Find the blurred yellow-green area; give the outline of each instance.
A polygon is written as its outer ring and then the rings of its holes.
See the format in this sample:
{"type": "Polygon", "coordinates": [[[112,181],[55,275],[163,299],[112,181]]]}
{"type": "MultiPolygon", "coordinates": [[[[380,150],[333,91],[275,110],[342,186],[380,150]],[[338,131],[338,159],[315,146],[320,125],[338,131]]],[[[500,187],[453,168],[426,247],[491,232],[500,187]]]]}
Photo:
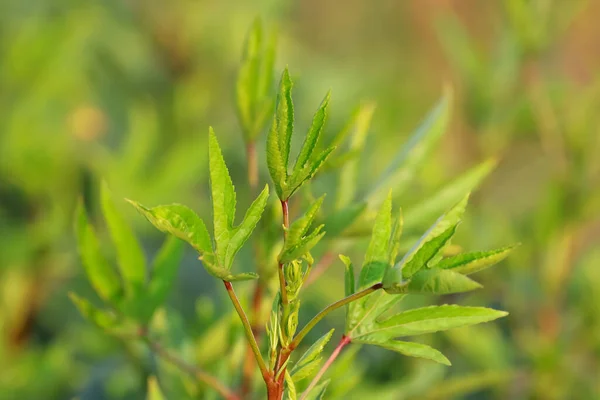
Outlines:
{"type": "MultiPolygon", "coordinates": [[[[141,358],[139,346],[114,339],[83,320],[67,297],[70,290],[95,299],[78,258],[72,226],[75,203],[82,196],[91,210],[97,210],[99,185],[105,179],[116,196],[136,199],[151,205],[178,201],[210,216],[206,139],[209,125],[216,130],[240,198],[247,194],[245,150],[235,108],[235,82],[246,31],[257,16],[279,32],[276,75],[288,64],[295,83],[296,128],[304,133],[323,94],[331,88],[332,102],[325,135],[332,138],[359,104],[376,104],[372,124],[361,156],[359,189],[382,171],[447,86],[455,92],[450,128],[413,185],[396,201],[401,206],[418,203],[454,177],[485,160],[496,159],[498,165],[474,195],[456,242],[467,249],[491,249],[520,241],[522,245],[498,267],[480,274],[484,289],[467,295],[449,296],[443,302],[495,307],[510,312],[509,317],[484,325],[426,336],[454,362],[451,368],[377,349],[360,349],[352,365],[342,360],[332,375],[331,399],[600,399],[600,55],[600,2],[593,0],[371,0],[255,0],[171,0],[1,0],[0,5],[0,399],[144,399],[151,361],[141,358]]],[[[228,376],[228,353],[239,354],[243,346],[225,344],[219,327],[232,310],[223,292],[188,251],[159,325],[169,329],[169,344],[191,362],[207,366],[222,360],[217,374],[228,376]]],[[[303,293],[303,320],[343,295],[343,265],[337,262],[303,293]]],[[[164,238],[123,202],[121,208],[141,239],[148,256],[154,255],[164,238]]],[[[203,398],[192,380],[171,381],[168,399],[203,398]]],[[[325,321],[314,335],[344,324],[341,311],[325,321]]],[[[260,144],[260,182],[269,183],[262,137],[260,144]]],[[[336,182],[325,180],[318,189],[326,193],[336,182]]],[[[91,216],[102,227],[100,213],[91,216]]],[[[418,225],[424,231],[432,220],[418,225]]],[[[423,299],[424,304],[443,300],[423,299]]]]}

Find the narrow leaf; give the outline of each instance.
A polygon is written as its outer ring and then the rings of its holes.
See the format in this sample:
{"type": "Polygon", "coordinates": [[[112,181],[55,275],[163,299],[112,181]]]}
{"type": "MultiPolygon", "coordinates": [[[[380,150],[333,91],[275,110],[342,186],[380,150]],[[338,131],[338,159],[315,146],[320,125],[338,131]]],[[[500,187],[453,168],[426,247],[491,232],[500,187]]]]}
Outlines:
{"type": "Polygon", "coordinates": [[[339,255],[340,260],[344,263],[345,267],[345,297],[349,296],[355,293],[355,283],[354,268],[350,258],[344,255],[339,255]]]}
{"type": "Polygon", "coordinates": [[[111,329],[118,325],[118,321],[115,315],[107,311],[99,309],[90,303],[87,299],[80,297],[73,292],[69,292],[69,297],[84,318],[98,327],[102,329],[111,329]]]}
{"type": "Polygon", "coordinates": [[[304,215],[293,222],[290,226],[288,230],[285,246],[291,247],[297,244],[301,238],[305,236],[314,220],[324,200],[325,195],[323,195],[314,202],[304,215]]]}
{"type": "Polygon", "coordinates": [[[258,96],[258,77],[260,69],[260,54],[262,43],[262,26],[261,21],[257,18],[248,33],[246,40],[243,59],[238,75],[236,87],[236,96],[238,112],[244,131],[247,140],[251,139],[254,133],[254,129],[258,96]]]}
{"type": "Polygon", "coordinates": [[[420,343],[391,340],[383,343],[370,342],[366,342],[386,349],[394,351],[406,356],[427,359],[449,366],[451,365],[450,361],[439,351],[429,346],[420,343]]]}
{"type": "Polygon", "coordinates": [[[312,376],[318,369],[322,360],[322,353],[325,346],[331,338],[334,331],[334,329],[332,329],[316,341],[301,357],[295,365],[291,373],[295,382],[299,382],[302,380],[312,376]]]}
{"type": "Polygon", "coordinates": [[[297,400],[297,393],[294,381],[291,375],[287,369],[285,372],[285,378],[287,393],[287,398],[290,400],[297,400]]]}
{"type": "Polygon", "coordinates": [[[77,204],[75,223],[75,227],[78,243],[79,253],[89,281],[92,286],[101,298],[107,301],[114,303],[121,295],[121,285],[119,277],[111,266],[101,253],[100,246],[93,227],[88,223],[88,219],[82,201],[77,204]]]}
{"type": "Polygon", "coordinates": [[[213,129],[209,127],[209,159],[211,190],[213,206],[214,235],[217,257],[220,265],[225,266],[227,265],[225,261],[227,249],[233,227],[236,204],[236,198],[234,187],[213,129]]]}
{"type": "Polygon", "coordinates": [[[400,283],[391,283],[384,281],[384,290],[389,293],[409,293],[418,294],[422,293],[435,294],[446,294],[466,292],[483,287],[480,284],[461,274],[448,270],[444,270],[435,268],[423,269],[412,276],[408,282],[400,283]]]}
{"type": "Polygon", "coordinates": [[[322,239],[326,232],[321,232],[323,225],[316,228],[312,233],[298,241],[296,245],[285,250],[281,253],[279,257],[279,261],[284,264],[288,263],[301,257],[310,251],[322,239]]]}
{"type": "Polygon", "coordinates": [[[123,280],[125,291],[130,297],[136,296],[142,292],[146,282],[146,273],[145,258],[139,243],[130,227],[119,213],[114,205],[111,194],[106,182],[103,182],[101,189],[101,201],[104,217],[107,223],[112,240],[116,248],[119,268],[123,280]]]}
{"type": "Polygon", "coordinates": [[[451,270],[462,274],[467,275],[486,269],[505,259],[518,245],[511,245],[497,250],[474,252],[461,254],[441,260],[436,266],[438,268],[451,270]]]}
{"type": "Polygon", "coordinates": [[[306,137],[300,152],[298,156],[294,168],[294,172],[304,168],[306,164],[311,158],[323,129],[327,114],[327,111],[330,99],[331,93],[328,92],[314,116],[312,124],[306,137]]]}

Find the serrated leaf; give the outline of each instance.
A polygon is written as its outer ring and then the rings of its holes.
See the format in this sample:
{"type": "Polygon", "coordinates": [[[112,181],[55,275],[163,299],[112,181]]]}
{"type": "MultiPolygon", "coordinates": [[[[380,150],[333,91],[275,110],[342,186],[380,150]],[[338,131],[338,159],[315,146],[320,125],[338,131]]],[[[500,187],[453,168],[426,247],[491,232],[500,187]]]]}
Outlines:
{"type": "Polygon", "coordinates": [[[127,200],[160,231],[170,234],[185,241],[193,247],[196,251],[202,255],[204,261],[211,264],[213,251],[210,237],[204,223],[193,210],[183,205],[179,204],[164,205],[151,208],[148,208],[132,200],[127,200]]]}
{"type": "Polygon", "coordinates": [[[75,229],[78,242],[78,248],[86,274],[91,285],[101,298],[114,304],[120,298],[122,290],[120,279],[115,271],[102,254],[99,243],[94,230],[92,226],[88,223],[88,218],[81,200],[77,205],[75,221],[75,229]]]}
{"type": "Polygon", "coordinates": [[[284,199],[291,197],[303,184],[312,179],[331,154],[335,149],[334,146],[322,151],[322,152],[312,160],[302,169],[295,170],[293,174],[289,177],[286,188],[283,192],[284,199]]]}
{"type": "Polygon", "coordinates": [[[120,273],[123,279],[124,288],[126,293],[129,297],[136,297],[142,292],[146,282],[146,264],[144,255],[138,241],[129,225],[125,221],[114,205],[111,194],[106,182],[103,182],[101,189],[101,203],[103,212],[111,237],[116,249],[120,273]]]}
{"type": "Polygon", "coordinates": [[[392,209],[392,193],[390,190],[387,197],[381,206],[375,220],[371,238],[360,273],[358,289],[361,290],[381,281],[388,265],[390,254],[390,238],[392,234],[392,219],[391,215],[392,209]]]}
{"type": "Polygon", "coordinates": [[[331,93],[328,91],[319,108],[313,117],[313,121],[308,133],[305,138],[303,145],[298,156],[294,167],[294,171],[298,171],[304,168],[308,162],[312,157],[313,152],[320,138],[327,115],[327,111],[330,99],[331,93]]]}
{"type": "Polygon", "coordinates": [[[115,315],[107,311],[99,309],[90,303],[87,299],[80,297],[73,292],[69,292],[69,297],[84,318],[98,327],[106,330],[111,329],[118,325],[118,321],[115,315]]]}
{"type": "Polygon", "coordinates": [[[251,235],[259,221],[260,220],[266,206],[269,195],[268,185],[267,184],[263,190],[248,209],[241,223],[231,233],[224,259],[224,267],[230,268],[233,262],[234,257],[251,235]]]}
{"type": "Polygon", "coordinates": [[[290,226],[287,234],[285,246],[291,247],[296,244],[305,236],[314,220],[324,200],[325,194],[315,201],[307,211],[303,215],[303,216],[295,220],[290,226]]]}
{"type": "Polygon", "coordinates": [[[183,249],[182,242],[172,235],[166,239],[154,260],[151,276],[147,291],[146,301],[144,305],[145,316],[146,322],[150,319],[154,312],[165,300],[171,288],[176,277],[180,261],[183,255],[183,249]]]}
{"type": "Polygon", "coordinates": [[[438,219],[419,240],[394,267],[387,270],[384,279],[384,285],[389,286],[400,284],[421,269],[426,266],[429,261],[438,254],[438,253],[453,235],[457,225],[460,221],[464,213],[468,199],[468,194],[456,205],[438,219]]]}
{"type": "Polygon", "coordinates": [[[489,159],[464,173],[447,184],[426,199],[407,211],[405,217],[407,224],[407,229],[412,230],[426,222],[431,220],[457,202],[467,194],[473,191],[490,173],[495,167],[497,163],[496,159],[489,159]]]}
{"type": "Polygon", "coordinates": [[[214,131],[209,127],[209,159],[211,191],[213,207],[214,235],[216,255],[220,265],[226,267],[228,266],[226,259],[227,249],[233,228],[236,205],[236,196],[233,184],[214,131]]]}
{"type": "Polygon", "coordinates": [[[379,341],[385,341],[396,338],[407,336],[412,336],[442,331],[463,326],[473,325],[494,320],[507,315],[505,312],[482,307],[464,307],[456,305],[441,305],[414,309],[402,312],[384,320],[376,322],[374,327],[367,335],[355,337],[369,341],[370,338],[375,338],[379,341]]]}
{"type": "Polygon", "coordinates": [[[326,232],[321,232],[323,225],[316,228],[308,235],[299,240],[296,245],[282,251],[282,252],[279,256],[279,263],[285,264],[300,258],[311,250],[322,239],[326,232]]]}
{"type": "Polygon", "coordinates": [[[467,275],[486,269],[505,259],[518,245],[512,245],[500,249],[489,251],[485,251],[465,253],[443,259],[435,265],[436,268],[452,270],[452,271],[467,275]]]}
{"type": "Polygon", "coordinates": [[[394,340],[383,342],[365,342],[363,343],[371,344],[390,350],[394,351],[406,356],[428,359],[448,366],[451,365],[450,361],[439,351],[429,346],[420,343],[399,341],[394,340]]]}
{"type": "Polygon", "coordinates": [[[434,108],[429,113],[421,123],[415,132],[409,139],[389,165],[382,175],[367,193],[366,199],[372,207],[380,201],[383,194],[383,190],[388,187],[393,187],[397,196],[402,194],[415,175],[418,169],[423,166],[432,150],[439,140],[445,131],[449,120],[451,97],[450,91],[447,90],[434,108]]]}
{"type": "Polygon", "coordinates": [[[322,360],[322,353],[325,346],[329,341],[333,335],[334,329],[331,329],[330,331],[318,339],[301,357],[295,365],[291,373],[292,377],[295,382],[299,382],[311,376],[317,371],[322,360]]]}
{"type": "Polygon", "coordinates": [[[384,281],[384,290],[389,293],[393,294],[398,293],[406,293],[419,294],[423,293],[430,294],[446,294],[466,292],[481,288],[480,284],[461,274],[450,270],[445,270],[434,267],[430,269],[423,269],[412,276],[408,282],[387,284],[384,281]]]}

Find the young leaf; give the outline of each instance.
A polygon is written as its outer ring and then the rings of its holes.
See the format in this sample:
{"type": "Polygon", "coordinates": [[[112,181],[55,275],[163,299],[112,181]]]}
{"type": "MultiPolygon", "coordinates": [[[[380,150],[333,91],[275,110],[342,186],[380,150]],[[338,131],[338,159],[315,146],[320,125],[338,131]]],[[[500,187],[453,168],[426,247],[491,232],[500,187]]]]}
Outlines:
{"type": "Polygon", "coordinates": [[[287,393],[287,398],[290,400],[297,400],[297,393],[294,381],[291,375],[287,369],[285,372],[285,378],[287,393]]]}
{"type": "Polygon", "coordinates": [[[306,182],[312,179],[331,154],[335,149],[335,147],[330,147],[323,151],[318,155],[303,168],[294,171],[294,172],[289,178],[287,184],[287,189],[283,193],[285,198],[289,198],[306,182]]]}
{"type": "Polygon", "coordinates": [[[420,293],[437,294],[446,294],[466,292],[481,288],[480,284],[461,274],[450,270],[446,270],[435,268],[421,270],[412,276],[408,282],[386,282],[384,279],[384,290],[390,294],[405,293],[422,294],[420,293]]]}
{"type": "Polygon", "coordinates": [[[146,264],[144,255],[140,246],[133,232],[130,227],[119,213],[114,205],[111,194],[106,182],[103,182],[101,189],[101,202],[104,216],[117,252],[119,269],[122,277],[125,291],[131,297],[137,297],[142,291],[146,282],[146,264]]]}
{"type": "Polygon", "coordinates": [[[148,208],[132,200],[127,200],[150,222],[158,229],[163,232],[170,234],[189,243],[197,252],[201,254],[205,262],[209,262],[213,252],[211,240],[203,221],[197,216],[193,210],[181,204],[176,204],[166,205],[148,208]]]}
{"type": "Polygon", "coordinates": [[[316,341],[302,356],[295,365],[291,373],[294,382],[299,382],[313,375],[318,369],[322,360],[322,353],[325,346],[329,341],[331,339],[334,329],[332,329],[316,341]]]}
{"type": "Polygon", "coordinates": [[[314,220],[324,200],[325,194],[315,201],[304,215],[293,222],[289,227],[287,236],[286,241],[286,246],[290,246],[295,244],[299,241],[305,236],[314,220]]]}
{"type": "Polygon", "coordinates": [[[433,306],[408,310],[395,315],[377,323],[373,330],[363,338],[368,341],[371,337],[381,341],[407,336],[412,336],[448,330],[454,328],[488,322],[507,315],[505,312],[482,307],[464,307],[456,305],[444,305],[440,306],[433,306]]]}
{"type": "Polygon", "coordinates": [[[279,256],[279,261],[284,264],[299,258],[310,251],[321,239],[326,232],[322,232],[323,225],[317,226],[309,235],[307,233],[315,218],[317,213],[321,206],[325,196],[322,197],[315,201],[306,213],[291,224],[283,247],[279,256]]]}
{"type": "Polygon", "coordinates": [[[384,285],[389,287],[402,284],[403,280],[409,278],[419,270],[427,265],[431,259],[435,257],[452,236],[464,213],[468,199],[467,195],[461,201],[436,221],[405,256],[394,267],[387,270],[384,279],[384,285]]]}
{"type": "Polygon", "coordinates": [[[327,109],[329,104],[331,92],[328,92],[322,102],[313,119],[311,127],[304,141],[303,145],[295,163],[294,172],[298,171],[303,169],[311,158],[323,129],[327,114],[327,109]]]}
{"type": "Polygon", "coordinates": [[[367,199],[371,205],[377,204],[382,196],[382,191],[388,187],[393,187],[397,195],[402,193],[406,188],[408,184],[414,177],[417,171],[424,163],[433,148],[437,143],[445,131],[449,120],[451,97],[450,91],[448,89],[442,98],[434,108],[427,116],[390,164],[381,177],[372,187],[367,193],[367,199]]]}
{"type": "Polygon", "coordinates": [[[296,245],[290,247],[285,249],[280,253],[279,258],[279,263],[285,264],[300,258],[304,255],[308,253],[312,248],[318,244],[325,234],[325,232],[322,232],[323,225],[316,228],[308,235],[299,240],[296,245]]]}
{"type": "Polygon", "coordinates": [[[226,165],[220,148],[212,127],[209,130],[209,155],[210,179],[213,207],[214,235],[217,258],[221,266],[227,266],[225,259],[228,245],[234,221],[236,205],[236,197],[233,184],[226,165]]]}
{"type": "Polygon", "coordinates": [[[395,340],[391,340],[383,342],[363,342],[366,343],[371,344],[390,350],[394,351],[406,356],[428,359],[448,366],[451,365],[450,361],[439,351],[429,346],[420,343],[399,341],[395,340]]]}
{"type": "Polygon", "coordinates": [[[233,262],[234,257],[248,239],[254,230],[262,215],[266,206],[269,195],[269,190],[267,185],[247,210],[243,220],[231,233],[224,259],[224,267],[230,268],[233,262]]]}
{"type": "Polygon", "coordinates": [[[441,260],[441,261],[435,265],[436,268],[452,270],[451,271],[467,275],[486,269],[505,259],[513,249],[519,245],[512,245],[497,250],[474,252],[461,254],[441,260]]]}
{"type": "Polygon", "coordinates": [[[88,279],[95,290],[102,299],[114,303],[121,295],[121,286],[120,279],[112,267],[104,257],[101,252],[98,240],[92,226],[88,222],[88,218],[81,200],[77,205],[75,221],[75,228],[78,241],[78,245],[79,251],[88,279]]]}
{"type": "Polygon", "coordinates": [[[177,272],[183,253],[183,249],[182,242],[172,235],[166,239],[154,260],[151,276],[147,291],[147,299],[144,305],[145,316],[146,322],[150,319],[156,309],[163,304],[176,277],[177,272]]]}
{"type": "Polygon", "coordinates": [[[392,234],[392,194],[390,190],[386,199],[382,205],[376,217],[371,238],[360,274],[358,289],[361,290],[381,281],[388,265],[390,254],[390,237],[392,234]]]}

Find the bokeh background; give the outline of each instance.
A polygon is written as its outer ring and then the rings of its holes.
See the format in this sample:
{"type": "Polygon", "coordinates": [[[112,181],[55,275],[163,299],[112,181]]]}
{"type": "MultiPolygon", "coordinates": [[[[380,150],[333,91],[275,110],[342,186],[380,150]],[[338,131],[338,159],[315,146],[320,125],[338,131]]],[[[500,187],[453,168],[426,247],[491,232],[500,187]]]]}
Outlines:
{"type": "MultiPolygon", "coordinates": [[[[332,88],[332,105],[326,135],[334,135],[357,105],[369,101],[377,105],[361,162],[361,186],[384,167],[442,93],[444,85],[452,85],[455,95],[450,129],[405,196],[410,205],[469,168],[493,156],[499,164],[474,196],[458,241],[468,249],[493,248],[520,241],[523,245],[499,267],[481,274],[484,291],[446,299],[464,304],[485,304],[511,312],[509,317],[491,324],[434,335],[430,340],[454,361],[451,369],[374,349],[361,349],[354,363],[338,370],[344,384],[332,388],[339,398],[439,399],[599,399],[600,395],[600,29],[600,2],[593,0],[372,0],[155,1],[122,0],[1,0],[0,5],[0,399],[143,399],[147,372],[136,348],[109,337],[81,319],[66,295],[72,290],[93,298],[76,253],[71,217],[78,197],[84,195],[90,209],[95,209],[99,183],[104,178],[116,194],[149,203],[180,202],[201,210],[208,206],[206,131],[211,124],[218,134],[235,182],[245,182],[245,160],[240,128],[235,112],[234,85],[245,33],[257,15],[279,31],[277,71],[288,65],[295,80],[295,101],[299,131],[304,130],[325,91],[332,88]]],[[[182,266],[163,322],[173,334],[173,343],[201,365],[225,357],[214,320],[231,309],[190,252],[182,266]]],[[[305,318],[343,294],[342,266],[335,264],[305,292],[305,318]]],[[[149,253],[153,255],[163,238],[130,209],[123,208],[149,253]]],[[[195,398],[189,381],[167,398],[195,398]]],[[[320,330],[343,325],[341,312],[326,321],[320,330]]],[[[269,179],[263,167],[260,181],[269,179]]]]}

